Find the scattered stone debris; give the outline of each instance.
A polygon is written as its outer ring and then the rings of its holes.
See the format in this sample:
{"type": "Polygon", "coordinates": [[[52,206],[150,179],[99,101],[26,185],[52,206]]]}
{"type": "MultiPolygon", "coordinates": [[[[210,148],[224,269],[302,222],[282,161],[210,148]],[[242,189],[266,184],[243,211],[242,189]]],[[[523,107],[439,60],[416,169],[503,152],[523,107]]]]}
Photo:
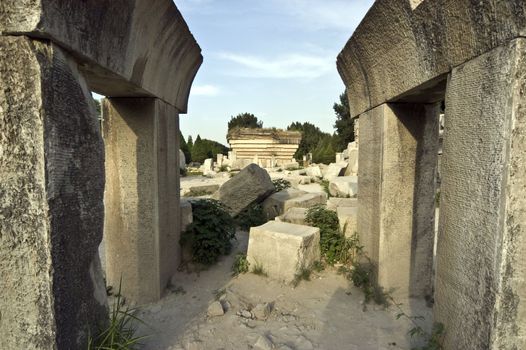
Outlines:
{"type": "Polygon", "coordinates": [[[255,344],[253,348],[255,349],[262,350],[270,350],[274,349],[274,345],[272,341],[265,336],[260,336],[255,344]]]}
{"type": "Polygon", "coordinates": [[[273,305],[272,303],[259,303],[261,304],[257,304],[252,310],[252,313],[256,319],[261,320],[267,320],[271,313],[272,313],[273,305]]]}

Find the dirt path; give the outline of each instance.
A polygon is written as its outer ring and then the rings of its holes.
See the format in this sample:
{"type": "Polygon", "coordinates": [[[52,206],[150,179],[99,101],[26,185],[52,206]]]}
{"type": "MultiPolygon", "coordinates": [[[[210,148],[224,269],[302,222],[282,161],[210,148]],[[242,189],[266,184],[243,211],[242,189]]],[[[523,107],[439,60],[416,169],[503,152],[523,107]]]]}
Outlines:
{"type": "MultiPolygon", "coordinates": [[[[139,315],[149,326],[140,328],[140,333],[152,335],[144,342],[146,350],[181,349],[189,350],[208,349],[295,349],[354,350],[411,349],[410,340],[407,333],[411,326],[407,320],[396,320],[397,309],[384,310],[380,307],[368,306],[365,312],[362,303],[364,294],[332,269],[312,276],[311,281],[305,281],[295,288],[277,283],[267,278],[250,274],[232,277],[231,270],[234,253],[200,274],[180,272],[174,276],[175,285],[160,302],[143,307],[139,315]],[[248,319],[238,315],[239,311],[248,310],[260,303],[273,303],[273,310],[267,320],[248,319]],[[207,317],[207,307],[219,297],[229,308],[223,316],[207,317]]],[[[413,315],[421,315],[430,320],[431,310],[421,303],[413,302],[413,315]]],[[[246,251],[247,233],[240,233],[236,251],[246,251]]]]}

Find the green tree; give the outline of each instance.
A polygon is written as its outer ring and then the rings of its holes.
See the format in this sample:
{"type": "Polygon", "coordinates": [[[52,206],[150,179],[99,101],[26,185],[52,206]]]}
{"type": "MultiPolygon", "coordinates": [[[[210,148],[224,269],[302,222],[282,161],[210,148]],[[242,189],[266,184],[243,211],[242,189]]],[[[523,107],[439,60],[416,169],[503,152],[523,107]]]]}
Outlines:
{"type": "Polygon", "coordinates": [[[257,117],[253,114],[249,113],[242,113],[240,114],[239,114],[235,117],[232,116],[230,121],[228,123],[228,130],[230,130],[237,127],[244,128],[262,128],[263,126],[263,121],[259,121],[257,117]]]}
{"type": "Polygon", "coordinates": [[[298,160],[302,160],[304,155],[309,153],[313,153],[322,138],[330,137],[330,134],[322,132],[319,128],[312,124],[308,122],[301,123],[299,122],[294,122],[288,126],[287,130],[292,131],[298,131],[302,132],[302,139],[294,157],[298,160]]]}
{"type": "Polygon", "coordinates": [[[183,135],[182,135],[181,131],[179,131],[180,143],[180,148],[183,153],[184,153],[185,159],[187,164],[191,162],[191,153],[189,149],[188,145],[185,140],[183,135]]]}
{"type": "Polygon", "coordinates": [[[189,135],[188,137],[187,144],[190,151],[192,150],[193,146],[193,140],[192,135],[189,135]]]}
{"type": "Polygon", "coordinates": [[[349,104],[346,91],[339,96],[339,103],[334,103],[333,108],[335,112],[336,116],[336,121],[333,127],[336,129],[335,136],[335,142],[334,146],[337,151],[341,151],[347,148],[347,144],[354,141],[355,137],[354,132],[354,119],[351,118],[350,113],[349,104]]]}
{"type": "Polygon", "coordinates": [[[334,149],[335,138],[328,134],[321,137],[318,143],[312,152],[313,156],[313,162],[318,163],[329,164],[335,161],[335,147],[334,149]]]}
{"type": "Polygon", "coordinates": [[[192,148],[191,153],[192,160],[196,162],[203,163],[205,159],[210,158],[214,159],[217,154],[227,154],[228,148],[220,143],[212,140],[205,139],[201,139],[200,135],[198,135],[192,148]]]}

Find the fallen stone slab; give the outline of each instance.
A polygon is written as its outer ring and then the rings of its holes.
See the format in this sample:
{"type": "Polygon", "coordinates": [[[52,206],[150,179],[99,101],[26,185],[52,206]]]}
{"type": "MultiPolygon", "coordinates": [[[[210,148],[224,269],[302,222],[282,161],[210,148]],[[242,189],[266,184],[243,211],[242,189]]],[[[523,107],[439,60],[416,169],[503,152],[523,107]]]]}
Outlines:
{"type": "Polygon", "coordinates": [[[266,198],[274,192],[275,188],[268,173],[256,164],[250,164],[220,187],[218,193],[218,199],[229,208],[229,212],[233,216],[237,215],[246,208],[253,204],[262,202],[266,198]]]}
{"type": "Polygon", "coordinates": [[[213,194],[218,190],[220,186],[217,184],[210,184],[206,185],[197,185],[189,187],[187,191],[184,194],[185,197],[196,197],[200,196],[213,194]]]}
{"type": "Polygon", "coordinates": [[[279,218],[278,222],[279,221],[295,224],[302,225],[306,225],[305,220],[306,214],[308,209],[306,208],[289,208],[286,213],[281,216],[275,218],[277,219],[279,218]]]}
{"type": "Polygon", "coordinates": [[[320,245],[319,247],[320,233],[319,228],[280,222],[271,221],[261,226],[251,228],[250,233],[248,246],[247,259],[252,268],[259,267],[267,274],[269,278],[288,283],[292,282],[302,269],[307,269],[311,267],[314,262],[320,260],[320,245]]]}
{"type": "Polygon", "coordinates": [[[312,177],[316,177],[320,178],[323,177],[321,170],[319,166],[310,166],[305,169],[307,175],[312,177]]]}
{"type": "Polygon", "coordinates": [[[342,198],[332,197],[327,200],[327,209],[334,210],[335,212],[338,207],[357,207],[358,205],[358,199],[356,198],[342,198]]]}
{"type": "Polygon", "coordinates": [[[343,161],[342,162],[334,163],[329,164],[329,165],[326,169],[323,174],[324,179],[330,180],[336,177],[343,176],[348,165],[348,163],[343,161]]]}
{"type": "Polygon", "coordinates": [[[263,210],[266,215],[268,220],[271,220],[278,216],[280,216],[287,212],[291,208],[309,208],[318,204],[325,204],[327,199],[326,194],[321,192],[314,193],[310,193],[291,188],[274,194],[267,198],[263,203],[263,210]]]}
{"type": "Polygon", "coordinates": [[[342,176],[338,177],[335,177],[330,180],[329,187],[329,191],[332,196],[339,197],[353,197],[357,196],[358,192],[358,178],[355,176],[342,176]]]}
{"type": "Polygon", "coordinates": [[[339,207],[336,209],[339,222],[341,232],[343,232],[346,237],[350,237],[354,235],[357,231],[357,227],[358,209],[357,207],[339,207]]]}
{"type": "Polygon", "coordinates": [[[344,175],[347,176],[357,176],[358,174],[358,148],[352,148],[347,150],[349,155],[348,158],[348,166],[345,171],[344,175]]]}

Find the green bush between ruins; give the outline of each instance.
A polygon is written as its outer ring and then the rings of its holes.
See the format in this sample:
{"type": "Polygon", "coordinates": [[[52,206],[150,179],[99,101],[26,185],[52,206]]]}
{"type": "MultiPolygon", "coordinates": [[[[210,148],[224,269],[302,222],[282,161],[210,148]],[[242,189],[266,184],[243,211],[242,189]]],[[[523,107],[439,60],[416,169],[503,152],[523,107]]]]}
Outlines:
{"type": "Polygon", "coordinates": [[[134,350],[141,346],[140,341],[148,337],[146,336],[135,336],[137,323],[145,323],[136,316],[137,309],[125,306],[125,301],[121,294],[122,279],[112,307],[109,324],[96,338],[88,337],[88,350],[134,350]]]}
{"type": "Polygon", "coordinates": [[[191,251],[193,261],[205,265],[211,265],[217,262],[220,256],[229,254],[232,248],[232,240],[235,239],[235,222],[228,212],[226,208],[221,202],[211,199],[204,199],[192,202],[193,221],[182,235],[180,243],[183,247],[189,247],[191,251]]]}
{"type": "Polygon", "coordinates": [[[249,272],[250,264],[247,259],[247,255],[243,253],[239,253],[235,256],[232,268],[233,274],[235,276],[245,273],[249,272]]]}
{"type": "Polygon", "coordinates": [[[283,179],[280,178],[280,179],[271,180],[275,188],[275,192],[279,192],[291,187],[291,185],[290,181],[283,179]]]}
{"type": "Polygon", "coordinates": [[[268,221],[266,216],[261,205],[257,204],[254,204],[243,210],[243,211],[235,217],[235,221],[237,226],[243,230],[248,231],[252,227],[260,226],[264,224],[268,221]]]}
{"type": "Polygon", "coordinates": [[[307,212],[305,220],[309,225],[320,228],[320,248],[322,256],[327,264],[332,265],[336,263],[350,263],[360,248],[356,237],[348,238],[341,232],[338,219],[336,212],[328,209],[321,205],[317,205],[310,208],[307,212]]]}

